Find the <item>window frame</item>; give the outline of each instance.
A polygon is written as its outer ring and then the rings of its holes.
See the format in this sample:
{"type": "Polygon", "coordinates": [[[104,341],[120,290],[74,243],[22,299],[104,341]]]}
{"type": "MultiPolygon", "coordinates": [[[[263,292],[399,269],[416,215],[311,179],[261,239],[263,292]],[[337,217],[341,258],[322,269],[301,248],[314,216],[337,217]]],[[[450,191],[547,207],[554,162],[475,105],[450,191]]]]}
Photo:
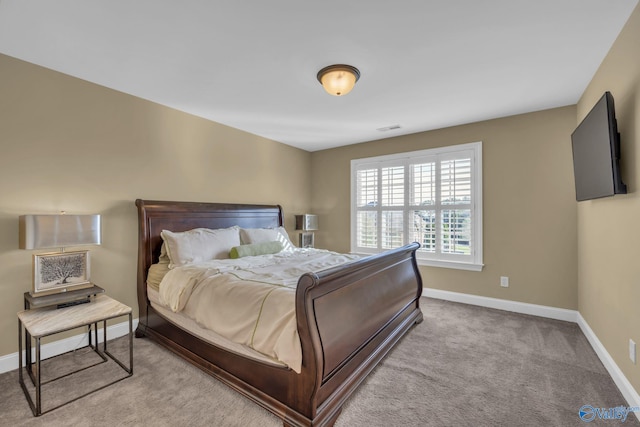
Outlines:
{"type": "MultiPolygon", "coordinates": [[[[404,239],[410,239],[409,226],[407,219],[410,211],[416,210],[416,206],[411,205],[410,188],[411,179],[409,175],[412,164],[420,164],[419,159],[432,158],[436,159],[436,206],[429,210],[436,212],[455,208],[455,204],[442,204],[440,200],[440,166],[443,161],[454,158],[459,158],[461,152],[471,152],[471,202],[464,205],[471,210],[471,238],[473,242],[469,256],[443,253],[437,254],[429,254],[419,250],[416,257],[419,265],[449,268],[474,271],[481,271],[483,267],[483,240],[482,231],[483,225],[482,210],[482,141],[455,145],[351,160],[350,239],[351,252],[367,255],[383,252],[388,249],[382,248],[382,212],[389,211],[402,211],[405,219],[403,225],[403,233],[404,239]],[[369,166],[373,169],[377,169],[378,188],[380,186],[382,169],[403,164],[404,168],[404,206],[384,206],[379,202],[383,189],[377,188],[378,197],[376,202],[371,206],[357,206],[357,172],[369,166]],[[357,246],[357,228],[358,212],[380,212],[376,226],[377,248],[366,248],[357,246]]],[[[436,245],[442,245],[442,233],[438,233],[436,245]]],[[[405,240],[403,244],[411,243],[405,240]]]]}

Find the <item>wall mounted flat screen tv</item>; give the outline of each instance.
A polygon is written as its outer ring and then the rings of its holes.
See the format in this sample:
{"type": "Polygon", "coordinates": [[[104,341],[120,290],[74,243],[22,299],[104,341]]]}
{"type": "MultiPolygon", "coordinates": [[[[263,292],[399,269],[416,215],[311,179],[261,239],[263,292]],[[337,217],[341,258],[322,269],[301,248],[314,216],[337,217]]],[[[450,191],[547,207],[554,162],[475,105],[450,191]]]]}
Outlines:
{"type": "Polygon", "coordinates": [[[610,92],[606,92],[582,121],[571,135],[573,156],[576,197],[577,201],[587,200],[611,196],[615,194],[626,194],[627,190],[620,173],[620,136],[618,132],[614,108],[614,101],[610,92]]]}

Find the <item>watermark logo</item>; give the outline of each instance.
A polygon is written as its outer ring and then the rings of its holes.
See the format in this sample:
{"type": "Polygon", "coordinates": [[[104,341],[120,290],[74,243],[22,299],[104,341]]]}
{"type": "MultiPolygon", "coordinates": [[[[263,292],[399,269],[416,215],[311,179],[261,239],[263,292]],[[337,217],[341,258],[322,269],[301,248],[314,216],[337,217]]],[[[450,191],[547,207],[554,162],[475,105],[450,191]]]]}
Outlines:
{"type": "Polygon", "coordinates": [[[621,406],[609,408],[597,408],[590,405],[583,405],[579,410],[579,416],[582,421],[587,422],[591,422],[597,418],[601,420],[620,420],[620,422],[625,422],[630,412],[640,411],[640,407],[627,407],[621,406]]]}

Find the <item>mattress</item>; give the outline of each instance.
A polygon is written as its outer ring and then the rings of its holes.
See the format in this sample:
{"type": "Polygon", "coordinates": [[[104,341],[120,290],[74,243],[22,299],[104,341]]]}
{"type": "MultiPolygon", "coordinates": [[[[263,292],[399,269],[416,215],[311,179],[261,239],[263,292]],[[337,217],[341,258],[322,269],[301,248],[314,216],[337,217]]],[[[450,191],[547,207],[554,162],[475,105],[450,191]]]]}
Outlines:
{"type": "Polygon", "coordinates": [[[174,312],[160,302],[159,294],[158,290],[148,284],[147,289],[147,294],[152,307],[160,314],[170,322],[193,335],[209,343],[225,349],[230,352],[265,364],[287,368],[286,364],[277,360],[268,357],[246,346],[234,342],[212,331],[202,327],[181,312],[174,312]]]}

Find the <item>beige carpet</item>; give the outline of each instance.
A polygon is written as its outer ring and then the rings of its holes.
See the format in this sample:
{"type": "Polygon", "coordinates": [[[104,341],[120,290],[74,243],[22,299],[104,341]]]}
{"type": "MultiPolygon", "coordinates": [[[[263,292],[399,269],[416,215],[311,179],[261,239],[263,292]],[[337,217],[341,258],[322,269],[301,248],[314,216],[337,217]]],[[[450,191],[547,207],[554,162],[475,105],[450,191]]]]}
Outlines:
{"type": "MultiPolygon", "coordinates": [[[[414,426],[579,426],[587,424],[579,418],[578,411],[584,404],[598,408],[627,407],[626,403],[576,324],[424,298],[421,303],[426,320],[409,333],[349,400],[335,427],[414,426]]],[[[279,420],[258,406],[147,339],[135,339],[134,344],[134,376],[37,418],[33,417],[18,382],[17,370],[0,375],[0,424],[8,426],[251,426],[267,427],[283,425],[279,420]]],[[[110,362],[44,386],[43,405],[45,410],[70,397],[80,395],[88,387],[94,387],[125,374],[110,362]]],[[[82,350],[45,362],[43,373],[53,372],[57,375],[89,360],[89,356],[82,350]]],[[[126,360],[126,339],[117,339],[110,343],[112,352],[126,360]]],[[[621,420],[601,421],[597,418],[588,425],[619,425],[621,420]]],[[[624,425],[640,425],[636,416],[630,413],[624,425]]]]}

